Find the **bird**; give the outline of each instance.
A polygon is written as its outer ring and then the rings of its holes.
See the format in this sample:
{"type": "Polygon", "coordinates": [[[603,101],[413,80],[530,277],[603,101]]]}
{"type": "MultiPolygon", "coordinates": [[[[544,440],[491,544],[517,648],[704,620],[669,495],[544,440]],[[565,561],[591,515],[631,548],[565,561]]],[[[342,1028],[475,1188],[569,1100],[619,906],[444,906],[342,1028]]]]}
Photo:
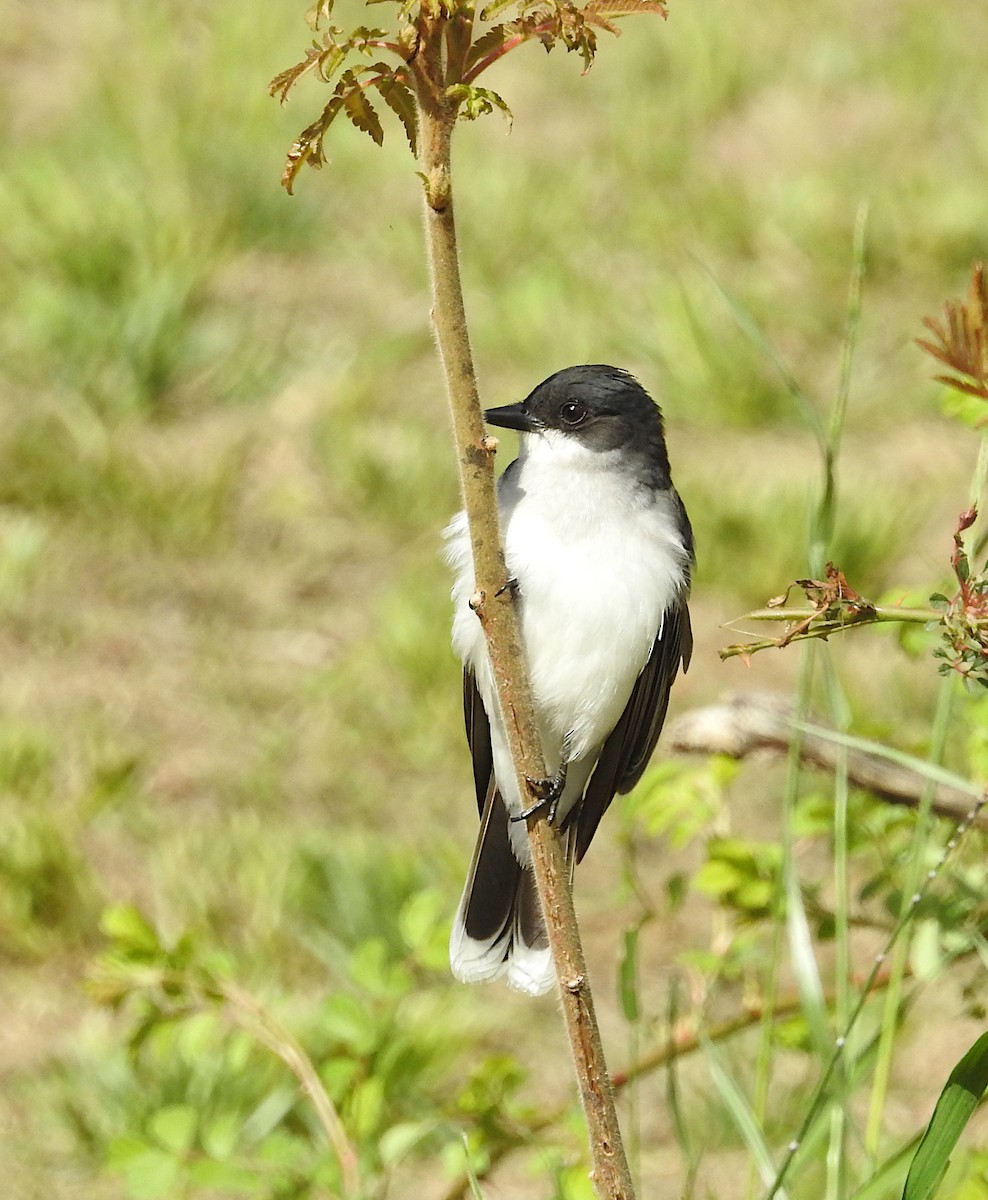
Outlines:
{"type": "Polygon", "coordinates": [[[535,807],[520,794],[497,697],[483,629],[469,602],[476,588],[466,513],[457,513],[444,532],[447,560],[454,576],[452,644],[463,665],[463,710],[480,819],[477,843],[449,941],[453,976],[469,983],[506,977],[509,987],[535,996],[550,990],[555,973],[531,862],[526,817],[541,808],[562,833],[571,879],[614,795],[628,792],[642,776],[662,728],[674,679],[690,665],[693,637],[687,604],[695,561],[693,532],[683,503],[672,484],[661,411],[632,374],[610,365],[571,366],[550,376],[520,402],[486,410],[486,423],[520,433],[519,453],[498,480],[498,509],[509,585],[514,592],[541,745],[549,778],[535,807]]]}

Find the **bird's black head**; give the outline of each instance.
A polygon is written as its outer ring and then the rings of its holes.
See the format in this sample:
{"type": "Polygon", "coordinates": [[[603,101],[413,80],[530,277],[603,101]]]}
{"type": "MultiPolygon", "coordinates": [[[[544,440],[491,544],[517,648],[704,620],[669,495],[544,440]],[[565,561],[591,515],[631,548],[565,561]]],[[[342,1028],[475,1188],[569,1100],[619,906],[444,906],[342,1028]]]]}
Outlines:
{"type": "Polygon", "coordinates": [[[669,469],[660,410],[637,381],[626,371],[606,365],[587,365],[567,368],[556,373],[542,383],[521,403],[488,410],[484,415],[490,424],[538,435],[552,431],[574,438],[592,452],[623,451],[629,468],[645,483],[657,487],[669,487],[669,469]]]}

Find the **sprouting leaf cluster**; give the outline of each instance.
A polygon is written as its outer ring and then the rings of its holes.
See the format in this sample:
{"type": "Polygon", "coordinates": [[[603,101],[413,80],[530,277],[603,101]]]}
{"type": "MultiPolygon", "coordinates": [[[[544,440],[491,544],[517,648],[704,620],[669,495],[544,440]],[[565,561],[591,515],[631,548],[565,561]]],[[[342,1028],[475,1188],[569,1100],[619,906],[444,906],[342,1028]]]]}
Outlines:
{"type": "Polygon", "coordinates": [[[518,46],[535,41],[550,51],[559,43],[582,58],[585,72],[591,67],[597,50],[597,29],[618,35],[617,18],[646,12],[666,17],[664,0],[592,0],[582,5],[572,0],[494,0],[477,15],[472,0],[364,0],[368,4],[393,3],[396,8],[396,28],[390,30],[359,24],[349,30],[331,23],[335,0],[319,0],[308,12],[308,21],[316,36],[302,59],[271,80],[268,92],[284,103],[297,83],[309,74],[333,86],[333,93],[317,118],[298,135],[288,153],[281,183],[290,193],[302,165],[321,167],[326,160],[323,140],[334,121],[341,114],[381,146],[385,130],[371,97],[377,95],[399,120],[413,156],[418,156],[418,111],[423,105],[443,106],[467,121],[497,110],[511,118],[509,106],[498,93],[475,82],[481,74],[518,46]],[[516,13],[510,20],[496,20],[512,7],[516,13]]]}
{"type": "Polygon", "coordinates": [[[955,534],[951,563],[958,585],[958,592],[950,599],[939,592],[930,597],[930,605],[941,614],[942,631],[945,645],[933,653],[941,659],[940,672],[946,675],[956,670],[970,686],[988,687],[988,562],[979,575],[972,571],[970,560],[962,536],[976,522],[977,510],[972,507],[960,516],[955,534]]]}

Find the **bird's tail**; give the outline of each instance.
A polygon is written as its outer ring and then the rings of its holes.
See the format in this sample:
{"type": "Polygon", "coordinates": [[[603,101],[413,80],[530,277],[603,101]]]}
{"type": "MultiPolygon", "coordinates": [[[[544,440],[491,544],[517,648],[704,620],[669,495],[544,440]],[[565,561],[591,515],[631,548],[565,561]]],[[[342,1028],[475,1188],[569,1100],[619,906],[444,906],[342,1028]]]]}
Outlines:
{"type": "Polygon", "coordinates": [[[452,973],[463,982],[489,981],[505,975],[510,986],[534,996],[549,991],[555,975],[533,871],[519,862],[510,841],[507,811],[499,793],[492,786],[487,799],[474,856],[449,941],[452,973]]]}

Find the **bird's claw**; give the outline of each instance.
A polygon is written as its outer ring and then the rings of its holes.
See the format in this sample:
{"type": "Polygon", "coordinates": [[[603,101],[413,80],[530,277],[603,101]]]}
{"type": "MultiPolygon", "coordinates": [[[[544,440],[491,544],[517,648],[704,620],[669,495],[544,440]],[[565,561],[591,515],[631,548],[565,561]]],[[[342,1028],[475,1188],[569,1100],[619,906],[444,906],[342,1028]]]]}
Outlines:
{"type": "Polygon", "coordinates": [[[513,596],[517,595],[519,586],[517,578],[513,577],[509,577],[502,586],[497,589],[494,596],[498,597],[506,592],[510,592],[513,596]]]}
{"type": "Polygon", "coordinates": [[[565,785],[565,769],[553,777],[537,779],[526,775],[526,782],[530,792],[536,799],[533,804],[519,813],[509,817],[512,822],[525,821],[529,818],[543,813],[550,824],[554,824],[558,807],[565,785]]]}

